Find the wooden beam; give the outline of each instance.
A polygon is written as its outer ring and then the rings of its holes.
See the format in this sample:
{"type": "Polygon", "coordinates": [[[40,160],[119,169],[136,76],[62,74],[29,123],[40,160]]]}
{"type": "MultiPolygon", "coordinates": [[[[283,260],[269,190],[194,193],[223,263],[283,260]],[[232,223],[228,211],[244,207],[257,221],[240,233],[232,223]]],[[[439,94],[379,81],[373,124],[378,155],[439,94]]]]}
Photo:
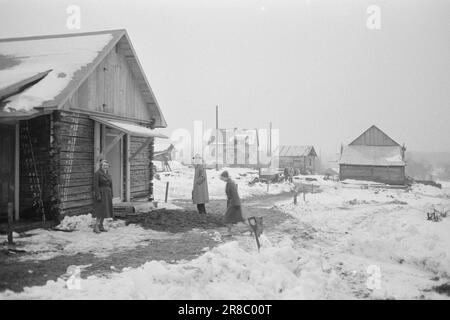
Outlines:
{"type": "Polygon", "coordinates": [[[153,137],[150,137],[146,139],[138,149],[136,152],[129,156],[129,160],[131,160],[145,148],[150,142],[152,138],[153,137]]]}
{"type": "Polygon", "coordinates": [[[103,124],[101,124],[100,129],[101,127],[100,133],[101,131],[100,137],[101,141],[101,145],[100,150],[101,151],[100,156],[101,158],[105,158],[106,152],[105,154],[106,142],[106,126],[103,124]]]}
{"type": "Polygon", "coordinates": [[[125,194],[126,198],[126,202],[130,202],[131,200],[131,180],[130,171],[131,173],[130,166],[130,135],[127,134],[125,137],[126,158],[124,160],[126,161],[125,165],[126,171],[126,192],[125,194]]]}
{"type": "Polygon", "coordinates": [[[20,218],[19,213],[20,205],[19,207],[20,201],[20,184],[19,186],[20,180],[20,122],[18,121],[15,126],[15,164],[14,187],[14,207],[15,219],[17,222],[20,218]]]}
{"type": "MultiPolygon", "coordinates": [[[[82,114],[90,115],[104,118],[107,120],[109,120],[130,121],[140,125],[147,125],[151,123],[151,120],[146,120],[130,117],[125,116],[121,116],[105,112],[100,111],[96,111],[78,108],[70,108],[70,111],[77,112],[81,113],[82,114]]],[[[86,106],[89,107],[91,106],[86,106]]]]}
{"type": "Polygon", "coordinates": [[[95,172],[98,168],[98,162],[101,154],[101,150],[100,145],[101,147],[101,141],[102,137],[101,136],[100,123],[94,121],[94,170],[95,172]]]}

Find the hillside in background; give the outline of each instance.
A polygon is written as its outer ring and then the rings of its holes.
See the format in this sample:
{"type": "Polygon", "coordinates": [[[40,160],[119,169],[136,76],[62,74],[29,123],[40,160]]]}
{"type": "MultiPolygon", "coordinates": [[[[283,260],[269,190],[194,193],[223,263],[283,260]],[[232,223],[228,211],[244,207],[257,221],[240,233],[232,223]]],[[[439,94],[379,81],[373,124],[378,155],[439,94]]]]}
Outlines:
{"type": "Polygon", "coordinates": [[[406,170],[407,175],[412,177],[416,179],[424,179],[439,180],[450,181],[450,152],[435,152],[413,151],[406,151],[406,159],[407,163],[406,170]]]}

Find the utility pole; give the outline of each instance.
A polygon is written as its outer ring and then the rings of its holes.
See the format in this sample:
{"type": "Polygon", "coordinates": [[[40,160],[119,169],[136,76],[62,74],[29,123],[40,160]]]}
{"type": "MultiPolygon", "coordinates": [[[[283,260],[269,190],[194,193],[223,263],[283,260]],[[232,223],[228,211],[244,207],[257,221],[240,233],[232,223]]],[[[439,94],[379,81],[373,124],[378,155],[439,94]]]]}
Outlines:
{"type": "Polygon", "coordinates": [[[257,149],[257,163],[258,173],[258,177],[260,177],[261,173],[260,161],[259,148],[259,135],[257,127],[255,130],[256,132],[257,149]]]}
{"type": "Polygon", "coordinates": [[[216,105],[216,148],[215,152],[216,158],[216,171],[218,171],[219,170],[218,165],[218,145],[219,133],[218,116],[218,105],[216,105]]]}
{"type": "Polygon", "coordinates": [[[272,130],[272,122],[269,122],[269,147],[270,157],[272,157],[272,134],[271,136],[272,130]]]}

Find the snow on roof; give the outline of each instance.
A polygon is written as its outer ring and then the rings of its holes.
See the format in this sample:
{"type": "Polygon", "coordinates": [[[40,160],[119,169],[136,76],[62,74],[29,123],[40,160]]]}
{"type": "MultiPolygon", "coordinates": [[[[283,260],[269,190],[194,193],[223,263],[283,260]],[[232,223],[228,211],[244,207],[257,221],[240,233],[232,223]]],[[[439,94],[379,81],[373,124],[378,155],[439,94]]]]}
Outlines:
{"type": "Polygon", "coordinates": [[[51,70],[44,78],[32,86],[17,94],[9,97],[3,111],[29,111],[36,107],[40,107],[46,102],[51,102],[67,87],[74,77],[75,73],[92,62],[113,38],[113,32],[109,33],[103,33],[80,35],[76,36],[70,35],[63,37],[54,37],[14,39],[0,41],[0,91],[8,87],[45,71],[51,70]]]}
{"type": "Polygon", "coordinates": [[[158,138],[167,139],[168,137],[156,130],[132,123],[128,123],[120,121],[112,120],[100,117],[91,116],[91,119],[116,129],[120,131],[124,132],[133,136],[146,137],[151,137],[158,138]]]}
{"type": "Polygon", "coordinates": [[[374,146],[354,145],[342,147],[343,149],[339,164],[358,165],[388,166],[405,166],[402,155],[401,147],[397,146],[374,146]]]}
{"type": "Polygon", "coordinates": [[[278,149],[278,156],[287,157],[292,157],[307,156],[311,154],[312,151],[314,156],[316,154],[313,147],[313,146],[287,145],[280,145],[278,149]]]}

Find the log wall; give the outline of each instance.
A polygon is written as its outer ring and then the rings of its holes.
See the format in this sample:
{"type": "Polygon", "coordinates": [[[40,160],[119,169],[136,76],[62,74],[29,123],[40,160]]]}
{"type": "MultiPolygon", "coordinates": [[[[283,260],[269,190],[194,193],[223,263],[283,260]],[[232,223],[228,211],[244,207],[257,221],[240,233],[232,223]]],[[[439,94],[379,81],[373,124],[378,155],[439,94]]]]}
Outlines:
{"type": "MultiPolygon", "coordinates": [[[[39,117],[21,123],[20,204],[21,219],[33,218],[32,206],[36,196],[37,187],[33,185],[32,173],[34,169],[30,160],[30,141],[30,137],[37,171],[47,218],[92,213],[94,200],[93,193],[94,158],[94,121],[87,116],[79,113],[64,111],[56,111],[51,115],[39,117]]],[[[153,138],[148,145],[139,152],[130,162],[130,190],[131,200],[142,198],[153,198],[153,164],[151,160],[153,156],[154,143],[153,138]]],[[[136,137],[130,137],[130,154],[136,152],[146,140],[146,138],[136,137]]],[[[126,177],[124,177],[123,199],[126,199],[126,177]]],[[[127,154],[123,154],[124,168],[126,165],[127,154]]]]}
{"type": "Polygon", "coordinates": [[[34,208],[36,208],[36,201],[39,197],[40,192],[44,206],[44,210],[47,219],[51,219],[58,215],[56,208],[57,200],[57,160],[55,157],[54,141],[52,136],[53,132],[53,115],[45,115],[28,120],[20,122],[20,184],[19,191],[20,205],[19,210],[21,219],[42,219],[34,208]]]}
{"type": "Polygon", "coordinates": [[[315,157],[310,156],[288,157],[284,156],[280,156],[279,159],[278,167],[281,168],[291,167],[296,168],[302,170],[307,170],[311,172],[312,173],[314,173],[315,169],[315,157]],[[310,164],[311,161],[311,166],[310,164]]]}
{"type": "Polygon", "coordinates": [[[367,166],[345,165],[340,165],[340,179],[343,180],[347,179],[364,180],[380,182],[390,184],[400,184],[400,185],[405,183],[405,167],[403,166],[390,167],[376,166],[367,166]]]}
{"type": "Polygon", "coordinates": [[[94,148],[94,121],[84,114],[61,111],[54,112],[54,120],[55,142],[57,151],[58,167],[58,197],[57,206],[61,215],[71,215],[92,213],[93,203],[94,148]]]}

